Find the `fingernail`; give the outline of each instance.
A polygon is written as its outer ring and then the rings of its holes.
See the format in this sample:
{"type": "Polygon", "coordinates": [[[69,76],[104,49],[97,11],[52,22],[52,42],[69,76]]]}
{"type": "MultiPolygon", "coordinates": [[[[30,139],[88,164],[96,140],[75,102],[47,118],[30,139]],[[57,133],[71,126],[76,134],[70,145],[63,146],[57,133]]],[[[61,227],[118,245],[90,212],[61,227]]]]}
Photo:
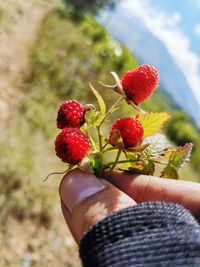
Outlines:
{"type": "Polygon", "coordinates": [[[86,173],[83,172],[78,170],[73,170],[75,171],[72,171],[64,177],[60,187],[60,196],[62,200],[70,212],[71,212],[74,206],[79,202],[91,196],[104,189],[105,185],[98,179],[92,174],[86,173]]]}

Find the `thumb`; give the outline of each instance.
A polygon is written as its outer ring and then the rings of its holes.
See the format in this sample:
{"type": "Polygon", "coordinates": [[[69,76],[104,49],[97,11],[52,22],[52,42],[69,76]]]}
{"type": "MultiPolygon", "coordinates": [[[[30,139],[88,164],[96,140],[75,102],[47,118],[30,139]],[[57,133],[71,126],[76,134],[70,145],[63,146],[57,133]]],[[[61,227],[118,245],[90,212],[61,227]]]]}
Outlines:
{"type": "Polygon", "coordinates": [[[64,176],[60,186],[61,207],[67,224],[73,236],[77,243],[79,243],[85,231],[98,222],[108,216],[113,212],[117,211],[130,206],[136,205],[136,202],[124,193],[108,182],[104,180],[100,180],[96,178],[93,174],[85,173],[77,169],[70,172],[64,176]]]}

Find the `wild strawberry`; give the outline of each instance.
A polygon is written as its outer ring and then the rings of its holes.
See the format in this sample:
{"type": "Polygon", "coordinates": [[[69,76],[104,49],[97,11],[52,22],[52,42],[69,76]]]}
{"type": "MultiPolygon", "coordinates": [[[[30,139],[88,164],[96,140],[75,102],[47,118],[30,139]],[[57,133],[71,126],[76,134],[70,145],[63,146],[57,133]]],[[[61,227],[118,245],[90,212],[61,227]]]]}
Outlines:
{"type": "Polygon", "coordinates": [[[66,101],[61,103],[58,111],[57,120],[57,128],[64,129],[62,128],[69,127],[80,127],[84,122],[84,109],[82,105],[78,102],[76,100],[72,100],[70,101],[66,101]]]}
{"type": "Polygon", "coordinates": [[[156,68],[150,65],[140,65],[135,69],[125,72],[122,79],[122,86],[127,97],[129,99],[135,103],[138,104],[142,102],[152,95],[153,92],[156,88],[158,86],[159,78],[158,72],[156,68]]]}
{"type": "Polygon", "coordinates": [[[112,137],[117,130],[120,134],[122,138],[124,146],[127,147],[132,147],[137,145],[141,143],[143,136],[143,128],[139,120],[134,118],[126,117],[125,118],[121,118],[116,121],[112,126],[110,133],[109,140],[111,144],[115,145],[115,144],[112,137]]]}
{"type": "Polygon", "coordinates": [[[61,132],[57,137],[55,142],[55,146],[56,154],[62,161],[71,164],[76,164],[82,160],[86,155],[88,151],[89,147],[89,142],[88,137],[77,128],[64,128],[61,132]]]}

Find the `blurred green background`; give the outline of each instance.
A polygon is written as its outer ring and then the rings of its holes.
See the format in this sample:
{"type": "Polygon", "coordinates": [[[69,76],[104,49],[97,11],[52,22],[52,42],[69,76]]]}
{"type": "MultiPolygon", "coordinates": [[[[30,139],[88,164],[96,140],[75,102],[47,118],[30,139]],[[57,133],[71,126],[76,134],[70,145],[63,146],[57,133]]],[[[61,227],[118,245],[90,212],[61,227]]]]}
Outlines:
{"type": "MultiPolygon", "coordinates": [[[[88,87],[88,81],[92,82],[104,97],[109,106],[117,97],[113,94],[109,94],[98,84],[99,80],[109,83],[114,83],[109,71],[113,70],[121,76],[124,71],[133,68],[139,64],[136,58],[130,53],[128,49],[112,39],[104,28],[97,23],[93,15],[88,13],[91,7],[92,13],[99,12],[94,0],[81,11],[88,11],[84,15],[77,6],[70,5],[70,1],[52,0],[31,0],[27,1],[19,0],[8,0],[0,3],[0,119],[0,248],[0,266],[27,266],[80,266],[77,248],[63,220],[60,209],[60,201],[58,195],[58,188],[61,177],[53,176],[44,184],[43,180],[47,174],[53,171],[61,171],[66,168],[56,157],[54,151],[54,139],[58,132],[55,126],[57,109],[60,102],[67,99],[76,99],[85,104],[94,100],[88,87]]],[[[164,130],[173,143],[179,145],[189,142],[194,142],[194,149],[191,162],[181,172],[181,178],[199,182],[200,160],[200,135],[186,113],[177,110],[158,89],[153,96],[143,105],[144,109],[154,111],[168,110],[172,113],[172,117],[164,130]]],[[[128,107],[121,106],[120,114],[132,115],[132,110],[128,107]]],[[[112,5],[114,1],[102,1],[102,6],[108,2],[112,5]]],[[[85,1],[75,1],[80,5],[85,1]]]]}

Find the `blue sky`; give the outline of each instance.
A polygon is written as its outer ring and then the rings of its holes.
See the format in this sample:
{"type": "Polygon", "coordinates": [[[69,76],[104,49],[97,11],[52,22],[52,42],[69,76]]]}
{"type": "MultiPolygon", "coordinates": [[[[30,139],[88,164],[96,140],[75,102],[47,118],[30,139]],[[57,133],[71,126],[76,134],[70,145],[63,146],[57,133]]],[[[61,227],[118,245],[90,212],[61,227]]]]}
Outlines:
{"type": "Polygon", "coordinates": [[[171,57],[174,61],[177,67],[184,75],[192,91],[200,106],[200,0],[175,0],[171,1],[147,0],[126,0],[121,3],[122,8],[127,11],[127,16],[133,16],[142,21],[143,25],[158,39],[163,43],[171,57]]]}
{"type": "Polygon", "coordinates": [[[156,0],[152,1],[153,0],[150,1],[151,5],[156,5],[159,9],[164,11],[165,12],[167,16],[169,16],[173,14],[177,14],[179,18],[178,25],[178,26],[183,33],[190,38],[190,45],[191,49],[195,51],[199,54],[200,52],[200,0],[186,0],[180,1],[182,0],[164,1],[156,0]]]}

